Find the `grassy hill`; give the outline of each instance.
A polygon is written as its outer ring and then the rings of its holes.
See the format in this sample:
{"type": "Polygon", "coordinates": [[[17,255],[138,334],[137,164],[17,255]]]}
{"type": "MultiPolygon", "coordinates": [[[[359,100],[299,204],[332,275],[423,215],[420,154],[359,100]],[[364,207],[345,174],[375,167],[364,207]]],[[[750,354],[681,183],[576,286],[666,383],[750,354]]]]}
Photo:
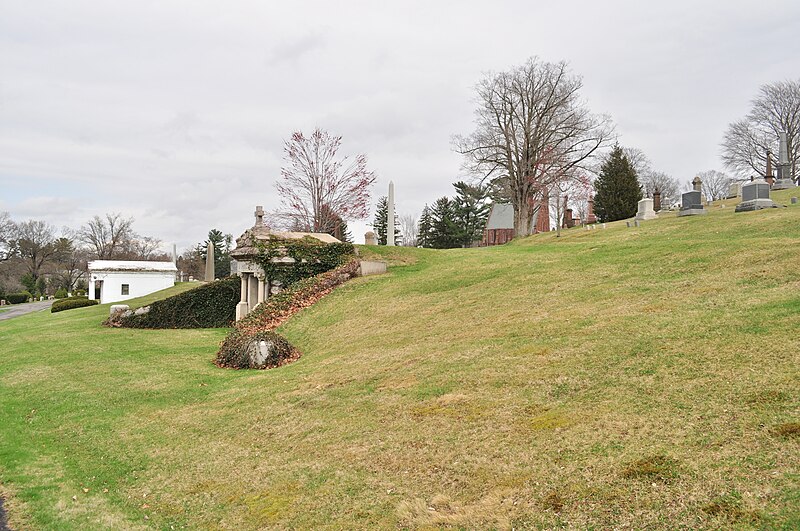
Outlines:
{"type": "MultiPolygon", "coordinates": [[[[672,213],[629,230],[622,221],[598,230],[539,235],[501,247],[468,250],[368,249],[391,260],[390,274],[354,280],[288,322],[280,331],[305,354],[296,364],[265,372],[220,370],[210,363],[226,330],[130,330],[100,328],[107,306],[28,316],[0,323],[0,496],[6,497],[12,526],[61,529],[158,527],[243,528],[274,527],[317,528],[495,528],[588,527],[797,528],[800,524],[800,354],[800,206],[737,215],[727,201],[704,217],[676,218],[672,213]]],[[[791,191],[774,194],[786,204],[791,191]]]]}

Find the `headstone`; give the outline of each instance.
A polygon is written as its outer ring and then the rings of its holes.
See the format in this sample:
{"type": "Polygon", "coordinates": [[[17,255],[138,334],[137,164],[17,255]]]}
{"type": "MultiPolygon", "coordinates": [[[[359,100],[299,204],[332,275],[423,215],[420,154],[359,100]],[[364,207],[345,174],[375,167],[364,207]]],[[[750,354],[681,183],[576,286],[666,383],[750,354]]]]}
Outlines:
{"type": "Polygon", "coordinates": [[[636,219],[634,222],[635,227],[640,227],[640,220],[636,219]]]}
{"type": "Polygon", "coordinates": [[[205,268],[205,281],[210,282],[214,280],[215,273],[214,254],[214,247],[211,241],[209,241],[207,247],[207,254],[205,268]]]}
{"type": "Polygon", "coordinates": [[[780,190],[792,188],[796,187],[791,174],[791,164],[789,160],[788,149],[788,141],[786,131],[779,134],[779,153],[778,174],[778,178],[773,185],[773,189],[780,190]]]}
{"type": "Polygon", "coordinates": [[[591,225],[597,222],[596,214],[595,216],[594,211],[594,201],[593,196],[590,196],[588,200],[588,210],[586,223],[591,225]]]}
{"type": "Polygon", "coordinates": [[[678,216],[700,215],[707,214],[708,211],[704,208],[702,201],[702,195],[700,190],[693,190],[692,191],[686,192],[682,194],[682,203],[679,211],[678,216]]]}
{"type": "Polygon", "coordinates": [[[605,229],[606,229],[606,223],[602,223],[602,228],[605,229]]]}
{"type": "Polygon", "coordinates": [[[644,198],[638,202],[638,210],[634,220],[641,221],[655,219],[657,218],[657,215],[653,209],[653,200],[649,198],[644,198]]]}
{"type": "Polygon", "coordinates": [[[693,191],[703,192],[702,191],[702,181],[699,176],[697,176],[693,179],[692,183],[693,187],[693,191]]]}
{"type": "Polygon", "coordinates": [[[757,210],[768,208],[776,208],[779,206],[770,199],[770,186],[764,179],[759,179],[743,184],[741,193],[742,195],[742,201],[735,207],[735,212],[741,212],[757,210]]]}
{"type": "Polygon", "coordinates": [[[626,227],[629,228],[631,228],[632,225],[630,221],[627,221],[626,223],[626,227]]]}
{"type": "Polygon", "coordinates": [[[371,261],[361,260],[359,267],[359,276],[368,276],[386,273],[387,271],[387,263],[383,261],[371,261]]]}
{"type": "Polygon", "coordinates": [[[0,306],[2,306],[7,305],[7,301],[4,299],[0,299],[0,306]]]}
{"type": "Polygon", "coordinates": [[[376,234],[372,231],[369,231],[365,233],[365,245],[378,245],[376,234]]]}
{"type": "Polygon", "coordinates": [[[798,202],[798,197],[791,197],[791,204],[797,204],[798,202]]]}
{"type": "Polygon", "coordinates": [[[772,160],[771,156],[773,155],[771,153],[768,149],[767,154],[766,169],[764,179],[772,188],[773,183],[774,185],[775,180],[772,169],[772,160]]]}
{"type": "Polygon", "coordinates": [[[740,196],[741,192],[741,188],[742,184],[739,182],[732,182],[729,186],[729,191],[727,197],[728,199],[732,199],[740,196]]]}
{"type": "Polygon", "coordinates": [[[655,212],[659,212],[661,209],[661,194],[660,189],[656,188],[653,193],[653,208],[655,212]]]}
{"type": "Polygon", "coordinates": [[[394,186],[393,181],[389,181],[389,189],[387,203],[387,246],[395,246],[395,207],[394,186]]]}
{"type": "Polygon", "coordinates": [[[570,228],[574,227],[575,223],[573,218],[572,215],[572,209],[568,208],[566,208],[564,213],[564,217],[563,228],[570,228]]]}

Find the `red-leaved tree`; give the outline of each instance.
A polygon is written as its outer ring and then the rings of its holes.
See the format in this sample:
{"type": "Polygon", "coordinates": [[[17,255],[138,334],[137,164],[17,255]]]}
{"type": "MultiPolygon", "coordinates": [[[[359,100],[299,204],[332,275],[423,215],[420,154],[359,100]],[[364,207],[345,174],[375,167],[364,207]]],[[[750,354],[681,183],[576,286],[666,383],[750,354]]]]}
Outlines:
{"type": "Polygon", "coordinates": [[[292,230],[310,232],[331,232],[343,220],[365,219],[369,213],[370,188],[376,182],[376,173],[367,169],[367,157],[362,154],[354,157],[336,156],[341,144],[341,136],[334,136],[318,128],[308,137],[299,131],[293,133],[290,140],[284,142],[284,165],[281,170],[281,175],[276,187],[281,199],[281,206],[275,217],[292,230]]]}

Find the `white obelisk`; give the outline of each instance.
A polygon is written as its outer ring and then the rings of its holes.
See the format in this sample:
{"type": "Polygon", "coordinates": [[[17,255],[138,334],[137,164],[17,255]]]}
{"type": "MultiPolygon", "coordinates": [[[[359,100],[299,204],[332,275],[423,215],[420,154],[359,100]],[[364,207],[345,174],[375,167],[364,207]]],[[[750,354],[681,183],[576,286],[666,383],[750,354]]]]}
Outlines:
{"type": "Polygon", "coordinates": [[[389,181],[389,186],[387,206],[387,245],[391,246],[395,246],[395,209],[394,186],[393,181],[389,181]]]}
{"type": "Polygon", "coordinates": [[[778,178],[772,186],[772,190],[781,190],[796,187],[791,175],[791,164],[789,160],[787,135],[785,132],[781,132],[779,136],[779,151],[778,174],[778,178]]]}

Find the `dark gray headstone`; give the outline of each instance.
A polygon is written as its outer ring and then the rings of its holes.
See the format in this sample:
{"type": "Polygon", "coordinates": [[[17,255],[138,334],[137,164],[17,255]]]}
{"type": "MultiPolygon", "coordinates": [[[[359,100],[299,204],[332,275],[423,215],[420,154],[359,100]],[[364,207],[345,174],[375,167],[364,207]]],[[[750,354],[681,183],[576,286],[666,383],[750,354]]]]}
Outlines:
{"type": "Polygon", "coordinates": [[[700,191],[690,191],[682,194],[682,209],[698,208],[702,208],[702,200],[700,191]]]}

